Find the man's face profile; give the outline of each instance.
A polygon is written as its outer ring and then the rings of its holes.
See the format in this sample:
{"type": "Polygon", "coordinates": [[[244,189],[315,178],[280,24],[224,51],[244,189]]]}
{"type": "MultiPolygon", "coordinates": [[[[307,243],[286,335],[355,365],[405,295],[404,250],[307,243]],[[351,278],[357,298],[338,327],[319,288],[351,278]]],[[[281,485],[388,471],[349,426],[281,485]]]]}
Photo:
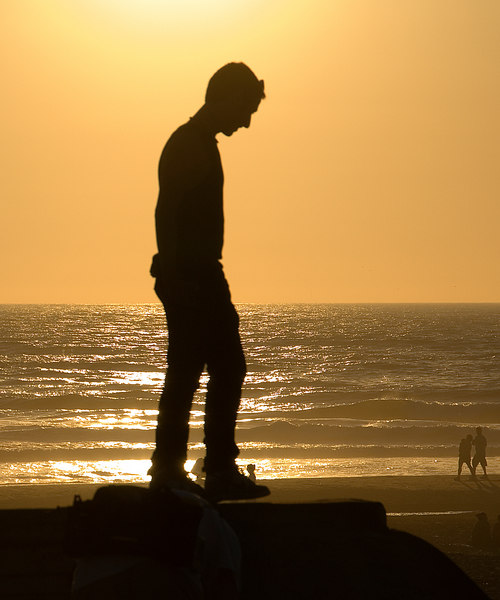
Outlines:
{"type": "Polygon", "coordinates": [[[241,127],[247,128],[250,126],[252,116],[258,109],[260,102],[260,98],[258,101],[245,99],[245,100],[238,99],[238,100],[233,99],[230,101],[225,102],[222,112],[223,120],[223,125],[221,131],[226,136],[230,136],[241,127]]]}

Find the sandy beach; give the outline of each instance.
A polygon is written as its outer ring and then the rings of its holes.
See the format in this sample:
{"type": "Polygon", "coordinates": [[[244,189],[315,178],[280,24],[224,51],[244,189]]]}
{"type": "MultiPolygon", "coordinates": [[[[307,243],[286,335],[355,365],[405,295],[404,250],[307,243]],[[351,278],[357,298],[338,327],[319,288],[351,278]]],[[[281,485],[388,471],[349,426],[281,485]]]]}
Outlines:
{"type": "MultiPolygon", "coordinates": [[[[492,476],[489,480],[464,478],[458,483],[452,476],[442,477],[400,477],[388,476],[384,477],[273,480],[266,482],[272,490],[271,496],[261,501],[277,504],[295,504],[323,503],[345,499],[361,499],[381,502],[386,508],[388,528],[410,533],[427,541],[450,557],[490,598],[500,600],[500,552],[494,549],[482,550],[470,546],[470,536],[476,520],[475,513],[486,512],[492,525],[500,512],[500,476],[492,476]]],[[[0,516],[7,518],[13,509],[51,509],[70,506],[76,493],[84,500],[91,498],[98,485],[60,484],[59,485],[3,486],[0,495],[0,516]]],[[[19,523],[23,523],[24,515],[33,515],[37,511],[15,510],[19,523]]],[[[26,529],[30,519],[26,516],[26,529]]]]}
{"type": "MultiPolygon", "coordinates": [[[[500,475],[493,475],[487,479],[478,478],[474,480],[465,475],[459,483],[451,476],[398,476],[296,479],[281,479],[262,482],[269,486],[272,492],[271,496],[263,501],[277,503],[299,503],[320,502],[354,498],[381,502],[385,506],[387,513],[411,512],[466,511],[484,512],[491,513],[492,517],[500,512],[500,475]]],[[[0,509],[33,508],[54,508],[72,505],[74,495],[80,495],[83,500],[90,499],[101,484],[61,484],[13,485],[3,486],[0,491],[0,509]]]]}

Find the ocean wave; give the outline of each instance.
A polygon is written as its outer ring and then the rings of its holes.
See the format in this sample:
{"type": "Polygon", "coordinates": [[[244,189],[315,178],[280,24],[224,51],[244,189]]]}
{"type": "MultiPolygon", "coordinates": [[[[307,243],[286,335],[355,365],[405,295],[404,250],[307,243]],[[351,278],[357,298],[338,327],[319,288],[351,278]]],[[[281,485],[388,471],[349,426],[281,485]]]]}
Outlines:
{"type": "MultiPolygon", "coordinates": [[[[458,447],[460,440],[468,434],[474,434],[474,427],[465,425],[417,425],[386,427],[359,425],[349,427],[314,423],[296,424],[285,421],[277,421],[268,425],[261,425],[256,427],[236,428],[236,438],[238,442],[257,442],[273,444],[305,444],[354,446],[359,445],[402,445],[406,446],[439,445],[458,447]]],[[[104,442],[151,443],[154,439],[155,429],[153,420],[148,428],[138,428],[126,426],[114,425],[99,427],[72,427],[58,426],[48,427],[32,425],[26,427],[22,425],[8,427],[3,430],[1,447],[18,443],[45,443],[49,445],[57,443],[104,442]]],[[[486,426],[483,430],[489,444],[500,444],[500,425],[496,428],[486,426]]],[[[201,423],[190,428],[190,441],[198,443],[203,441],[203,429],[201,423]]]]}
{"type": "MultiPolygon", "coordinates": [[[[402,398],[374,398],[346,404],[306,409],[302,411],[301,416],[308,418],[345,418],[369,420],[416,420],[487,424],[500,424],[500,392],[491,393],[489,402],[478,402],[475,395],[473,401],[461,398],[459,402],[456,393],[450,394],[447,398],[448,402],[418,400],[402,398]]],[[[467,398],[473,397],[471,393],[467,398]]]]}
{"type": "MultiPolygon", "coordinates": [[[[252,444],[250,445],[240,444],[240,460],[250,456],[261,459],[280,459],[284,458],[310,460],[312,464],[316,460],[339,458],[376,458],[421,457],[438,459],[457,457],[456,448],[445,446],[406,446],[398,445],[392,446],[376,445],[338,446],[289,444],[263,445],[252,444]]],[[[0,450],[0,463],[13,465],[21,463],[38,462],[92,461],[129,460],[147,460],[151,458],[153,445],[149,448],[98,448],[52,447],[0,450]]],[[[488,449],[488,460],[497,462],[500,455],[500,446],[493,446],[488,449]]],[[[197,443],[190,456],[202,456],[203,452],[197,443]]]]}
{"type": "Polygon", "coordinates": [[[124,460],[128,459],[143,460],[151,458],[152,450],[133,448],[74,448],[70,447],[64,448],[59,447],[53,448],[48,447],[42,448],[31,448],[12,450],[0,450],[0,463],[8,463],[13,464],[17,463],[57,461],[56,462],[81,460],[85,461],[114,460],[124,460]]]}
{"type": "MultiPolygon", "coordinates": [[[[381,445],[357,446],[333,446],[317,445],[313,446],[293,445],[276,445],[272,447],[261,447],[257,446],[247,447],[243,444],[241,448],[241,456],[250,455],[261,458],[298,458],[314,460],[332,458],[346,458],[421,457],[437,458],[442,457],[457,457],[457,448],[446,446],[385,446],[381,445]]],[[[488,449],[488,458],[500,456],[500,446],[493,446],[488,449]]]]}
{"type": "MultiPolygon", "coordinates": [[[[347,445],[364,444],[376,444],[407,445],[418,446],[424,444],[442,444],[454,446],[458,446],[460,440],[468,434],[474,434],[474,429],[468,426],[448,425],[429,426],[387,427],[362,426],[344,427],[337,425],[331,425],[309,424],[297,425],[284,421],[279,421],[269,425],[237,430],[237,439],[243,441],[262,441],[280,443],[284,442],[337,444],[342,443],[347,445]]],[[[500,443],[500,429],[484,428],[484,433],[490,443],[500,443]]]]}
{"type": "Polygon", "coordinates": [[[114,390],[106,389],[96,391],[91,394],[85,391],[60,395],[55,392],[52,396],[48,390],[41,395],[36,389],[37,385],[33,384],[33,391],[22,394],[12,395],[5,398],[0,398],[0,410],[7,409],[39,410],[76,409],[90,410],[117,409],[158,409],[159,393],[135,386],[133,390],[119,389],[114,390]]]}
{"type": "MultiPolygon", "coordinates": [[[[57,443],[96,442],[106,442],[123,441],[131,443],[148,443],[153,441],[155,435],[154,428],[148,429],[134,429],[122,427],[103,427],[99,428],[83,427],[20,427],[10,427],[2,431],[2,445],[6,443],[42,443],[53,444],[57,443]]],[[[195,437],[202,439],[203,435],[201,432],[195,437]]],[[[196,434],[196,430],[194,428],[191,433],[196,434]]]]}
{"type": "MultiPolygon", "coordinates": [[[[380,393],[357,390],[349,392],[334,392],[318,391],[293,394],[280,394],[262,397],[262,390],[256,390],[254,395],[251,388],[246,391],[239,414],[239,419],[254,418],[290,419],[297,418],[322,420],[338,418],[372,421],[381,420],[406,420],[485,424],[500,423],[500,389],[483,392],[462,390],[456,391],[399,393],[395,392],[380,393]],[[258,400],[255,410],[244,410],[247,400],[258,400]]],[[[40,391],[38,383],[34,382],[21,393],[5,390],[0,393],[0,410],[66,410],[70,409],[109,410],[131,409],[154,410],[158,408],[160,393],[154,386],[138,384],[132,385],[107,384],[93,387],[76,384],[74,388],[80,388],[78,392],[69,391],[63,394],[57,386],[40,391]]],[[[204,388],[195,393],[194,406],[204,404],[204,388]]]]}

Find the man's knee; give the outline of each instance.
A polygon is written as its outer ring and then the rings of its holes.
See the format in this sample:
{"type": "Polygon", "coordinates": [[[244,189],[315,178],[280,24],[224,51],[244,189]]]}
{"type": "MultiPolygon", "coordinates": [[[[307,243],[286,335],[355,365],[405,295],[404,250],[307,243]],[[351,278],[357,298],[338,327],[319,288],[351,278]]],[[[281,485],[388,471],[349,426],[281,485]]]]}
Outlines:
{"type": "Polygon", "coordinates": [[[247,371],[246,362],[243,354],[237,362],[234,368],[236,378],[243,383],[247,373],[247,371]]]}
{"type": "Polygon", "coordinates": [[[230,370],[223,370],[212,372],[209,379],[209,388],[222,388],[227,390],[231,390],[234,394],[239,394],[241,391],[245,377],[245,372],[233,370],[229,369],[230,370]]]}
{"type": "Polygon", "coordinates": [[[225,380],[230,380],[242,382],[247,374],[246,362],[243,350],[239,348],[234,348],[231,350],[228,349],[223,352],[216,354],[207,361],[207,370],[210,377],[225,380]]]}
{"type": "Polygon", "coordinates": [[[245,358],[242,354],[241,356],[235,358],[235,360],[229,362],[226,369],[224,369],[226,378],[235,381],[241,385],[246,377],[247,371],[245,358]]]}
{"type": "Polygon", "coordinates": [[[199,381],[202,371],[199,367],[181,367],[174,365],[170,365],[167,370],[165,382],[165,390],[184,390],[188,393],[194,393],[197,389],[199,385],[199,381]]]}

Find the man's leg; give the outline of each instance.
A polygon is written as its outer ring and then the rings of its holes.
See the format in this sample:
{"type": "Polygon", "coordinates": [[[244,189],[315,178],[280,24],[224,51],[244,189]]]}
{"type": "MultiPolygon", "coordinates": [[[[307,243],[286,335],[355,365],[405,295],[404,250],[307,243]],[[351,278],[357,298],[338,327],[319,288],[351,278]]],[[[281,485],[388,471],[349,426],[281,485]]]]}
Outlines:
{"type": "Polygon", "coordinates": [[[209,382],[207,388],[205,412],[205,443],[207,449],[205,467],[207,473],[219,471],[232,467],[239,452],[235,442],[235,430],[237,414],[241,397],[241,391],[246,372],[246,365],[238,329],[239,321],[237,313],[232,304],[228,304],[224,307],[219,307],[218,314],[207,318],[212,318],[208,342],[209,348],[207,354],[207,369],[209,376],[209,382]]]}
{"type": "Polygon", "coordinates": [[[152,485],[157,485],[164,481],[185,477],[184,464],[186,460],[189,431],[189,419],[193,396],[199,384],[199,379],[204,366],[202,335],[199,311],[192,308],[187,308],[173,299],[166,297],[160,280],[157,280],[155,290],[162,301],[166,314],[169,338],[167,359],[168,365],[163,392],[160,398],[155,450],[152,459],[152,466],[149,472],[152,476],[152,485]]]}
{"type": "Polygon", "coordinates": [[[271,493],[267,487],[253,482],[238,471],[235,460],[239,452],[235,442],[235,424],[241,396],[241,388],[246,372],[245,360],[238,329],[239,319],[233,305],[229,302],[218,307],[210,321],[210,330],[209,349],[207,353],[207,368],[210,378],[207,391],[205,415],[206,475],[205,491],[207,496],[214,501],[263,497],[271,493]]]}
{"type": "Polygon", "coordinates": [[[156,447],[152,459],[152,465],[151,474],[162,473],[162,477],[167,477],[182,473],[187,456],[187,448],[189,433],[189,419],[193,396],[197,388],[202,369],[195,365],[190,369],[184,365],[180,368],[173,365],[168,367],[163,391],[160,399],[156,437],[156,447]]]}

